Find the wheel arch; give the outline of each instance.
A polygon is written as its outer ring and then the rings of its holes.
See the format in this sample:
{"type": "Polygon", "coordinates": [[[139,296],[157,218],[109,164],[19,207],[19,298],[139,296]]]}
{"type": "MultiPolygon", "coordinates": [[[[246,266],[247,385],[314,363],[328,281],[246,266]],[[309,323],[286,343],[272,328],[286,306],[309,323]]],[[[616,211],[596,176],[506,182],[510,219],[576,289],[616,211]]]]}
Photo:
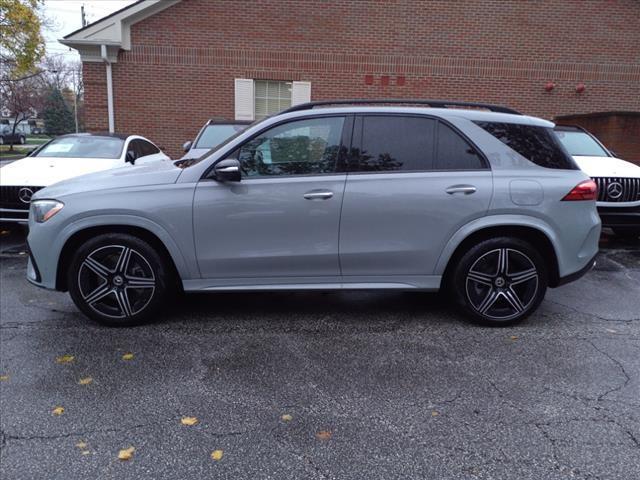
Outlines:
{"type": "Polygon", "coordinates": [[[180,269],[174,257],[160,237],[153,232],[145,228],[139,226],[115,224],[108,225],[103,225],[91,226],[77,230],[67,238],[62,248],[58,259],[56,271],[56,290],[64,291],[68,291],[67,280],[67,269],[74,251],[85,241],[98,235],[105,234],[121,233],[135,236],[148,243],[159,252],[162,258],[166,259],[168,268],[175,277],[177,285],[182,286],[180,269]]]}
{"type": "Polygon", "coordinates": [[[454,245],[447,244],[448,254],[441,255],[438,265],[443,276],[443,283],[448,282],[450,275],[459,259],[471,246],[488,239],[498,237],[514,237],[525,241],[533,245],[540,253],[546,263],[549,276],[549,287],[558,287],[560,277],[558,259],[556,249],[552,240],[547,232],[535,226],[518,224],[511,224],[487,225],[473,230],[458,238],[454,245]]]}

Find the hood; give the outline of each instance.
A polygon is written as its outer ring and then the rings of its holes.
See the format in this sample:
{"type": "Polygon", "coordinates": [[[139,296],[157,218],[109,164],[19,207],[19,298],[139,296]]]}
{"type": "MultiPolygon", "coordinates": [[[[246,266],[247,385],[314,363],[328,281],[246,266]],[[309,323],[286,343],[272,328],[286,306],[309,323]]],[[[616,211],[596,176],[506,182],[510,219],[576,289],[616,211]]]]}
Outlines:
{"type": "Polygon", "coordinates": [[[7,186],[34,186],[43,187],[77,176],[113,168],[119,166],[127,166],[119,159],[89,158],[66,158],[44,157],[25,157],[0,168],[0,185],[7,186]]]}
{"type": "Polygon", "coordinates": [[[614,157],[574,156],[575,161],[582,170],[591,177],[621,177],[640,178],[640,166],[634,164],[614,157]]]}
{"type": "Polygon", "coordinates": [[[39,191],[34,195],[33,199],[44,198],[58,198],[68,195],[91,191],[103,190],[175,183],[182,171],[171,162],[163,161],[161,162],[153,162],[137,166],[129,166],[125,168],[117,168],[72,178],[55,184],[39,191]]]}

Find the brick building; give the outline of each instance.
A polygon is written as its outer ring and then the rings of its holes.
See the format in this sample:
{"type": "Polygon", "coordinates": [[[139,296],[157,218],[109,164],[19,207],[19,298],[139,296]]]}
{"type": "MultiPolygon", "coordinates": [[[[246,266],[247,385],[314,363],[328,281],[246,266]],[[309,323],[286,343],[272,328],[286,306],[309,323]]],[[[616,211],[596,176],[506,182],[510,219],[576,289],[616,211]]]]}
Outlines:
{"type": "MultiPolygon", "coordinates": [[[[204,122],[211,117],[255,119],[306,99],[357,98],[439,98],[505,104],[526,113],[551,119],[567,116],[580,119],[582,114],[640,112],[640,2],[636,0],[470,0],[460,1],[380,0],[142,0],[65,37],[62,42],[80,51],[83,62],[87,124],[89,130],[114,130],[147,135],[173,155],[180,155],[180,144],[193,137],[204,122]]],[[[625,146],[625,134],[612,136],[618,143],[610,147],[640,162],[639,146],[625,146]]],[[[630,130],[638,132],[638,117],[631,116],[630,130]]]]}

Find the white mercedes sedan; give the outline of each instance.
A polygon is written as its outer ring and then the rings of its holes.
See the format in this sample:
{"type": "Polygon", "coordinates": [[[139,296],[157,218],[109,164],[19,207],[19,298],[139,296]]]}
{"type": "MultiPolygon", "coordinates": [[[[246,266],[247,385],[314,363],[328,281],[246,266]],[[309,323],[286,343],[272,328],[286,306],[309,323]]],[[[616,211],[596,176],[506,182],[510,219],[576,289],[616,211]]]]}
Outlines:
{"type": "Polygon", "coordinates": [[[159,161],[170,161],[170,158],[148,139],[137,135],[99,134],[82,133],[60,136],[39,147],[24,158],[13,162],[0,168],[0,222],[27,223],[31,197],[36,191],[60,181],[86,174],[104,170],[159,161]]]}

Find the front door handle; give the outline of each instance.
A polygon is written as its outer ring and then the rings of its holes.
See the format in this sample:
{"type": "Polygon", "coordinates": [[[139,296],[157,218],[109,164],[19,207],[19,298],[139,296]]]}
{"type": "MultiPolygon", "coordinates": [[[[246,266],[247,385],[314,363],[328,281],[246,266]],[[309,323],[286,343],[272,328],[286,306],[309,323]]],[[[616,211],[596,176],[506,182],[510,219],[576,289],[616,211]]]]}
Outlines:
{"type": "Polygon", "coordinates": [[[447,193],[452,195],[457,193],[461,193],[465,195],[469,195],[474,193],[478,190],[475,186],[469,185],[454,185],[449,187],[444,191],[447,193]]]}
{"type": "Polygon", "coordinates": [[[313,190],[304,194],[304,198],[308,200],[324,200],[332,198],[334,194],[332,191],[326,190],[313,190]]]}

